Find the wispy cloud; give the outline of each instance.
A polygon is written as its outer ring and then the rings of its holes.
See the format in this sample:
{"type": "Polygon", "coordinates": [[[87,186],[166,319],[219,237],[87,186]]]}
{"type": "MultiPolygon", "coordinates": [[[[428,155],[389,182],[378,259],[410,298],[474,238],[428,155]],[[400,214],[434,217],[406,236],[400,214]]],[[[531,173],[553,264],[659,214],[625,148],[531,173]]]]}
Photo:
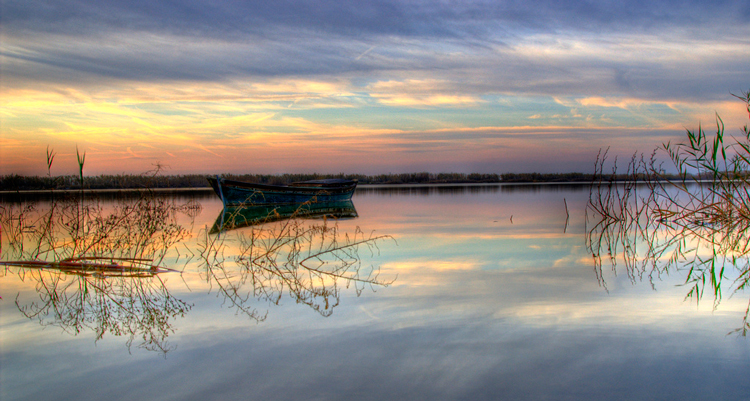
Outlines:
{"type": "Polygon", "coordinates": [[[355,60],[356,61],[360,60],[360,59],[369,53],[377,47],[377,45],[373,45],[365,51],[356,57],[355,60]]]}
{"type": "Polygon", "coordinates": [[[15,171],[50,143],[58,148],[84,142],[149,159],[190,154],[221,170],[221,158],[243,151],[269,149],[276,159],[262,161],[279,169],[315,165],[319,152],[352,152],[358,156],[338,158],[353,170],[439,168],[439,161],[456,157],[456,165],[501,169],[500,156],[511,166],[575,169],[585,161],[573,161],[596,144],[652,145],[667,131],[673,134],[692,122],[710,120],[714,112],[727,113],[727,126],[744,121],[742,113],[733,111],[728,92],[746,89],[750,62],[750,5],[743,1],[702,2],[636,1],[601,4],[581,1],[459,2],[368,0],[354,3],[336,0],[313,2],[286,0],[276,2],[220,0],[209,4],[195,0],[177,2],[35,0],[3,3],[3,39],[0,43],[0,109],[3,171],[15,171]],[[565,144],[567,165],[556,166],[533,139],[525,146],[506,130],[565,144]],[[480,158],[468,156],[469,150],[482,153],[480,158]],[[290,149],[288,157],[275,150],[290,149]]]}

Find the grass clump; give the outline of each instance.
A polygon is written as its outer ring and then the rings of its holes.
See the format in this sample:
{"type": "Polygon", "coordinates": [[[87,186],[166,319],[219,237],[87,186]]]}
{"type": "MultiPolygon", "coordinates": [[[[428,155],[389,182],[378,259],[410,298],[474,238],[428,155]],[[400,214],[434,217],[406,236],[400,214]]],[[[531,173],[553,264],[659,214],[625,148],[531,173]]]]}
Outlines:
{"type": "MultiPolygon", "coordinates": [[[[676,270],[685,273],[684,285],[688,288],[686,297],[699,301],[707,293],[712,295],[716,309],[728,288],[732,295],[742,291],[750,284],[750,166],[750,131],[747,124],[742,129],[742,136],[726,136],[723,120],[716,115],[716,134],[710,135],[700,126],[695,130],[686,130],[685,142],[663,144],[648,157],[635,154],[628,163],[627,174],[630,179],[622,183],[611,179],[617,172],[616,160],[611,174],[605,171],[607,152],[601,152],[596,161],[596,176],[591,187],[587,217],[587,246],[594,259],[596,276],[605,288],[603,261],[608,260],[614,272],[621,263],[632,282],[648,280],[654,288],[660,277],[676,270]],[[667,162],[656,161],[662,154],[667,156],[667,162]],[[678,174],[666,174],[668,168],[678,174]]],[[[736,332],[746,335],[750,329],[750,302],[741,326],[736,332]]],[[[750,117],[750,91],[734,96],[743,101],[750,117]]]]}

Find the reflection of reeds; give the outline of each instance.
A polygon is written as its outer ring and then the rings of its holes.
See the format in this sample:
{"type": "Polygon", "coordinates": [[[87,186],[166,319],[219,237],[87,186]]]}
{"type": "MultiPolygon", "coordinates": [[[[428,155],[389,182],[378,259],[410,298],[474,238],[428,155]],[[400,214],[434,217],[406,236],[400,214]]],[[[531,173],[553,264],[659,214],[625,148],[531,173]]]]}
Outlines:
{"type": "Polygon", "coordinates": [[[339,303],[342,288],[353,286],[358,296],[365,287],[387,286],[392,282],[380,280],[377,267],[363,266],[359,251],[363,248],[372,253],[378,252],[378,242],[390,237],[367,234],[357,228],[351,233],[342,232],[337,224],[325,219],[315,222],[306,222],[295,215],[285,220],[252,226],[240,231],[211,235],[206,232],[200,245],[206,281],[217,287],[218,291],[231,306],[254,319],[263,320],[267,315],[258,311],[252,300],[278,305],[286,294],[297,303],[305,304],[324,316],[329,316],[339,303]],[[234,252],[228,258],[226,252],[234,252]]]}
{"type": "MultiPolygon", "coordinates": [[[[669,223],[651,218],[646,212],[625,222],[603,219],[587,230],[587,246],[594,258],[596,278],[606,288],[603,270],[604,260],[608,261],[614,272],[618,271],[618,264],[622,263],[622,268],[632,282],[647,280],[655,289],[655,281],[672,272],[678,272],[684,275],[684,284],[687,288],[686,298],[692,298],[699,302],[708,292],[713,300],[714,307],[718,307],[727,292],[733,295],[747,288],[750,277],[750,231],[746,225],[727,227],[713,225],[669,223]]],[[[750,328],[747,310],[740,332],[745,335],[750,328]]]]}
{"type": "MultiPolygon", "coordinates": [[[[661,149],[669,158],[670,162],[680,178],[669,180],[662,165],[656,162],[656,151],[648,160],[634,156],[628,166],[629,182],[615,182],[604,174],[606,155],[598,157],[596,163],[597,177],[591,188],[587,216],[594,216],[594,222],[587,231],[587,245],[594,258],[597,277],[606,288],[602,272],[602,258],[607,257],[615,270],[619,260],[623,262],[629,278],[633,281],[647,279],[654,285],[654,279],[673,270],[686,272],[685,285],[689,288],[686,297],[700,301],[708,288],[716,308],[723,298],[722,285],[733,270],[737,276],[729,285],[731,294],[744,290],[750,280],[750,195],[748,189],[748,169],[750,165],[750,131],[746,125],[743,129],[744,137],[731,144],[725,144],[723,123],[717,116],[717,133],[712,139],[700,128],[696,131],[687,131],[687,142],[675,145],[665,144],[661,149]]],[[[750,327],[750,302],[739,333],[746,335],[750,327]]],[[[741,98],[750,110],[750,91],[741,98]]]]}
{"type": "Polygon", "coordinates": [[[136,338],[141,338],[140,347],[166,353],[170,348],[165,340],[173,330],[171,319],[185,314],[191,306],[169,294],[159,274],[172,270],[160,266],[168,249],[189,235],[188,231],[176,223],[175,214],[179,211],[192,211],[196,205],[180,205],[148,195],[134,201],[121,201],[108,212],[94,199],[85,200],[81,197],[56,198],[47,209],[40,210],[35,203],[0,205],[0,221],[3,230],[0,242],[5,270],[18,275],[21,280],[30,280],[35,283],[39,301],[22,305],[17,297],[17,306],[26,317],[37,319],[41,325],[55,325],[75,335],[85,329],[92,329],[100,340],[107,332],[116,336],[127,336],[129,348],[136,338]]]}
{"type": "Polygon", "coordinates": [[[191,306],[172,296],[159,276],[144,277],[92,275],[89,269],[80,274],[47,270],[32,270],[21,274],[23,280],[32,280],[36,285],[39,301],[22,304],[16,299],[16,306],[26,317],[37,320],[42,326],[56,326],[71,334],[77,334],[85,330],[95,331],[97,341],[109,333],[115,336],[128,336],[127,344],[129,348],[137,338],[141,338],[138,347],[165,353],[171,349],[166,339],[174,330],[171,319],[184,316],[191,306]]]}
{"type": "Polygon", "coordinates": [[[39,301],[22,304],[16,299],[16,306],[26,317],[37,320],[42,326],[56,326],[71,334],[77,334],[85,330],[95,331],[97,341],[108,333],[115,336],[124,336],[128,338],[126,343],[129,348],[138,339],[137,347],[165,353],[172,349],[166,338],[175,331],[171,320],[177,317],[182,317],[190,310],[191,306],[171,295],[164,282],[158,275],[144,276],[142,273],[136,276],[128,275],[114,276],[95,273],[88,269],[74,272],[35,269],[18,273],[24,281],[29,280],[35,283],[39,301]]]}

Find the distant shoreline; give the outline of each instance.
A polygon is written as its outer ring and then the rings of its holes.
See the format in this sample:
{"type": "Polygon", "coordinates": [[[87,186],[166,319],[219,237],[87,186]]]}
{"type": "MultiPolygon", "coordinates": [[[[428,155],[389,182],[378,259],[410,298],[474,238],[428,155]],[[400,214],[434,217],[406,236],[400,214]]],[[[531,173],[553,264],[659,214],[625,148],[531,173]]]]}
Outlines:
{"type": "MultiPolygon", "coordinates": [[[[85,194],[115,194],[124,193],[131,194],[143,192],[147,192],[167,194],[172,193],[205,193],[209,194],[213,193],[212,187],[197,187],[195,188],[135,188],[81,189],[47,189],[25,190],[0,190],[0,196],[17,194],[22,195],[26,195],[77,194],[82,192],[85,194]]],[[[484,183],[412,183],[390,184],[360,184],[357,188],[367,189],[410,188],[430,188],[463,187],[524,186],[586,186],[591,185],[591,181],[571,181],[569,182],[506,182],[484,183]]],[[[614,181],[618,183],[625,181],[614,181]]]]}
{"type": "MultiPolygon", "coordinates": [[[[263,184],[280,185],[301,181],[332,178],[352,179],[358,180],[360,186],[450,185],[515,184],[557,184],[568,183],[577,184],[593,182],[595,175],[580,173],[514,173],[498,174],[430,173],[383,174],[371,176],[359,174],[292,174],[270,175],[246,174],[242,175],[224,174],[219,177],[240,181],[263,184]]],[[[80,176],[28,176],[12,175],[0,176],[0,193],[8,193],[36,191],[45,192],[53,191],[61,193],[65,191],[90,191],[96,190],[103,191],[143,190],[160,191],[211,191],[206,179],[209,175],[191,174],[189,175],[159,175],[155,176],[133,175],[114,175],[84,176],[82,182],[80,176]]],[[[626,180],[627,176],[614,176],[615,181],[626,180]]]]}

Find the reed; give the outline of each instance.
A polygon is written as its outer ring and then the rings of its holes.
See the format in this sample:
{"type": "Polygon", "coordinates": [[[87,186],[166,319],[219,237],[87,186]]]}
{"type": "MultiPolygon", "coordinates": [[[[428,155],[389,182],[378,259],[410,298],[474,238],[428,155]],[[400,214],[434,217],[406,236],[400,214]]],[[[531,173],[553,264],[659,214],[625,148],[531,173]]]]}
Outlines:
{"type": "Polygon", "coordinates": [[[78,147],[79,146],[76,146],[76,150],[77,160],[79,168],[80,188],[83,189],[84,187],[83,169],[84,167],[86,153],[84,150],[83,154],[80,154],[78,147]]]}
{"type": "MultiPolygon", "coordinates": [[[[658,278],[675,270],[685,274],[686,297],[699,302],[707,292],[713,299],[714,308],[718,307],[728,287],[732,295],[747,289],[750,282],[750,191],[747,184],[750,171],[750,131],[746,124],[742,129],[742,136],[727,138],[722,118],[716,115],[716,134],[710,135],[700,126],[695,130],[686,130],[686,141],[674,144],[666,142],[649,156],[634,154],[627,166],[627,175],[631,178],[624,182],[615,182],[611,177],[617,174],[616,160],[611,174],[606,174],[607,151],[601,152],[596,161],[596,177],[592,182],[587,209],[587,247],[594,258],[596,276],[606,290],[603,270],[604,260],[608,260],[614,272],[621,263],[632,282],[647,280],[654,287],[658,278]],[[677,175],[666,175],[666,169],[677,170],[677,175]],[[667,162],[661,163],[656,160],[665,154],[667,162]]],[[[745,336],[750,329],[750,301],[741,326],[735,331],[745,336]]],[[[736,97],[744,102],[750,118],[750,91],[736,97]]]]}
{"type": "Polygon", "coordinates": [[[53,150],[50,150],[49,146],[48,144],[46,151],[46,161],[48,172],[48,177],[52,178],[51,177],[51,167],[54,160],[55,154],[53,150]]]}
{"type": "Polygon", "coordinates": [[[172,349],[166,338],[174,331],[173,320],[186,314],[192,306],[172,295],[159,275],[176,271],[162,266],[166,253],[190,234],[185,228],[177,224],[175,218],[177,213],[192,213],[196,205],[178,205],[147,194],[136,200],[124,200],[106,209],[94,197],[70,196],[57,196],[46,209],[40,209],[36,203],[1,204],[0,211],[2,262],[6,274],[16,274],[22,279],[36,284],[38,301],[22,304],[17,301],[16,306],[22,314],[44,326],[54,326],[74,335],[88,330],[95,332],[97,341],[107,335],[124,336],[128,347],[135,346],[165,354],[172,349]]]}
{"type": "MultiPolygon", "coordinates": [[[[136,199],[122,199],[105,208],[96,195],[84,197],[83,193],[54,196],[48,207],[41,210],[35,202],[0,204],[0,252],[5,273],[18,274],[22,279],[35,281],[39,301],[23,305],[15,302],[22,314],[44,326],[56,326],[75,335],[87,329],[95,332],[97,341],[107,334],[127,337],[128,349],[140,337],[139,347],[166,354],[171,348],[167,342],[168,335],[174,331],[172,320],[188,312],[192,306],[172,296],[159,275],[177,270],[161,266],[168,251],[191,235],[189,231],[177,223],[176,216],[180,212],[194,218],[202,206],[193,200],[183,204],[157,197],[149,190],[136,199]]],[[[79,170],[80,189],[84,187],[83,169],[86,155],[76,147],[79,170]]],[[[47,146],[48,177],[56,153],[47,146]]],[[[163,167],[158,165],[151,177],[156,176],[163,167]]]]}

